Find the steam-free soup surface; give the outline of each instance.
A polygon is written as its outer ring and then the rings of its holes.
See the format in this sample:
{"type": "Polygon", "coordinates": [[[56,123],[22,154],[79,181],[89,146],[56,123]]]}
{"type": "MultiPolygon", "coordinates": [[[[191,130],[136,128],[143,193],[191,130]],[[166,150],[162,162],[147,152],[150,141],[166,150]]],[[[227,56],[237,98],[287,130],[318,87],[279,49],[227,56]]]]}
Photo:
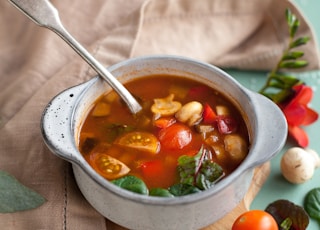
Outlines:
{"type": "Polygon", "coordinates": [[[93,168],[102,176],[111,181],[131,175],[141,179],[147,185],[148,189],[157,188],[166,189],[175,184],[189,184],[193,186],[198,186],[199,181],[208,179],[202,187],[209,187],[229,174],[241,163],[248,153],[249,139],[245,123],[238,109],[220,93],[203,84],[182,77],[170,76],[150,76],[130,82],[125,87],[138,99],[144,109],[138,115],[133,116],[117,94],[112,91],[102,96],[96,101],[84,122],[80,132],[79,148],[84,157],[93,168]]]}

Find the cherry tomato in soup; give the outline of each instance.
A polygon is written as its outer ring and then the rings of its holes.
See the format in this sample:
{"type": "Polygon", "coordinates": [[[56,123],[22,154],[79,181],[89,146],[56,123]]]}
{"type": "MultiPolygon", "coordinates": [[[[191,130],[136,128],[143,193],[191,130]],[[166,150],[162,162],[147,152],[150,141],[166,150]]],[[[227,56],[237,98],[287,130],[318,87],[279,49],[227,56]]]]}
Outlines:
{"type": "Polygon", "coordinates": [[[91,155],[90,158],[90,163],[93,168],[102,176],[109,180],[116,179],[125,175],[130,171],[129,167],[120,161],[106,154],[102,153],[96,153],[98,154],[91,155]]]}
{"type": "Polygon", "coordinates": [[[174,124],[159,131],[159,139],[162,147],[172,150],[177,150],[182,149],[192,142],[192,133],[189,127],[185,125],[177,123],[174,124]]]}
{"type": "Polygon", "coordinates": [[[116,140],[115,143],[122,146],[126,147],[133,148],[151,153],[155,154],[159,152],[159,142],[157,138],[152,134],[147,132],[128,132],[130,133],[126,133],[116,140]]]}
{"type": "Polygon", "coordinates": [[[242,214],[237,218],[233,224],[232,229],[233,230],[278,230],[278,226],[276,221],[275,220],[269,213],[262,210],[252,210],[246,212],[242,214]]]}

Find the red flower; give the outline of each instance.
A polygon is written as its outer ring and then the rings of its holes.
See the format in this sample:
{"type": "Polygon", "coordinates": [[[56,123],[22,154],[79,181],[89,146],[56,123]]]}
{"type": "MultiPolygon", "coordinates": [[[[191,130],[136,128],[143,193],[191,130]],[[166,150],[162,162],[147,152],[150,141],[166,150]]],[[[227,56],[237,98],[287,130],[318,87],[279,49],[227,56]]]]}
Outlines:
{"type": "Polygon", "coordinates": [[[289,133],[297,142],[301,147],[307,147],[309,143],[308,134],[299,126],[303,126],[310,125],[318,119],[318,113],[307,106],[310,101],[311,101],[313,94],[312,88],[307,86],[303,84],[299,84],[294,86],[293,85],[294,95],[289,102],[285,104],[280,106],[285,116],[288,123],[288,129],[289,133]]]}

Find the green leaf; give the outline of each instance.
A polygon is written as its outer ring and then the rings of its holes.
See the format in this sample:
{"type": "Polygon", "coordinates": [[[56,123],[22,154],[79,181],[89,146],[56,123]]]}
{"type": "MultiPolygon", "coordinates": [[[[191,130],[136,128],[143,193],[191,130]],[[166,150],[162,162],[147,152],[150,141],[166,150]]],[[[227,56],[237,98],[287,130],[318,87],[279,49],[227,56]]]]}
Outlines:
{"type": "Polygon", "coordinates": [[[308,62],[303,60],[300,60],[296,61],[289,61],[281,62],[280,65],[281,68],[300,68],[304,67],[308,65],[308,62]]]}
{"type": "Polygon", "coordinates": [[[292,221],[289,217],[287,218],[282,222],[281,221],[280,228],[282,230],[290,230],[290,229],[292,225],[292,221]]]}
{"type": "Polygon", "coordinates": [[[304,54],[304,52],[300,51],[293,51],[289,52],[285,54],[282,56],[282,60],[294,60],[303,56],[304,54]]]}
{"type": "Polygon", "coordinates": [[[292,88],[293,86],[299,84],[297,83],[302,84],[302,81],[299,79],[293,76],[289,75],[282,74],[280,75],[279,76],[283,82],[284,84],[284,88],[292,88]]]}
{"type": "Polygon", "coordinates": [[[188,184],[193,185],[194,183],[198,161],[199,159],[195,157],[183,156],[181,156],[178,160],[178,169],[180,177],[180,182],[184,184],[188,184]]]}
{"type": "Polygon", "coordinates": [[[222,167],[216,163],[209,160],[205,160],[207,161],[204,161],[196,178],[196,183],[197,187],[203,190],[208,189],[213,186],[214,183],[221,178],[224,174],[222,167]]]}
{"type": "Polygon", "coordinates": [[[0,170],[0,213],[10,213],[19,211],[23,211],[36,208],[42,205],[46,200],[39,194],[23,185],[16,179],[12,176],[6,172],[0,170]]]}
{"type": "Polygon", "coordinates": [[[208,151],[202,147],[201,148],[198,153],[194,156],[183,156],[179,157],[178,162],[178,169],[180,177],[180,183],[185,184],[193,185],[202,190],[210,188],[216,181],[222,177],[224,173],[222,167],[217,164],[206,157],[208,151]]]}
{"type": "Polygon", "coordinates": [[[287,22],[289,27],[291,27],[296,19],[295,15],[293,14],[292,13],[290,9],[288,7],[285,12],[287,22]]]}
{"type": "Polygon", "coordinates": [[[270,80],[269,86],[272,87],[280,89],[290,89],[295,85],[299,83],[302,83],[301,80],[300,80],[293,76],[280,73],[278,73],[270,76],[271,82],[270,80]]]}
{"type": "Polygon", "coordinates": [[[151,196],[166,197],[174,197],[174,195],[169,192],[169,190],[161,188],[154,188],[150,190],[149,195],[151,196]]]}
{"type": "Polygon", "coordinates": [[[124,189],[131,191],[135,193],[143,194],[144,195],[148,195],[149,192],[147,187],[145,183],[139,178],[131,175],[128,175],[115,180],[112,180],[111,182],[116,185],[124,189]]]}
{"type": "Polygon", "coordinates": [[[292,27],[291,25],[290,30],[290,36],[293,37],[295,36],[296,32],[300,25],[300,21],[296,19],[293,21],[292,27]]]}
{"type": "Polygon", "coordinates": [[[289,47],[290,49],[293,48],[306,44],[310,39],[310,38],[306,36],[307,37],[301,37],[297,39],[290,43],[289,47]]]}
{"type": "Polygon", "coordinates": [[[305,198],[304,205],[304,207],[309,216],[319,221],[320,221],[320,188],[314,188],[308,192],[305,198]]]}
{"type": "Polygon", "coordinates": [[[169,188],[169,192],[175,196],[182,196],[195,193],[201,192],[201,190],[194,186],[189,184],[183,184],[179,183],[174,185],[169,188]]]}

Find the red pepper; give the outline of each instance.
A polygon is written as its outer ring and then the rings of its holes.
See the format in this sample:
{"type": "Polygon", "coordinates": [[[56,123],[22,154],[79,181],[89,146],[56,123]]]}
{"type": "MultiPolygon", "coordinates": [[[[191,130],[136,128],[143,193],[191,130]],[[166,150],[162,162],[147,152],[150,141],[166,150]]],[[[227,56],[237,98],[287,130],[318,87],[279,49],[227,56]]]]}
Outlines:
{"type": "Polygon", "coordinates": [[[214,110],[212,109],[210,105],[206,103],[204,106],[203,115],[202,113],[203,118],[203,122],[206,124],[210,124],[215,122],[216,120],[217,115],[216,114],[214,110]]]}

